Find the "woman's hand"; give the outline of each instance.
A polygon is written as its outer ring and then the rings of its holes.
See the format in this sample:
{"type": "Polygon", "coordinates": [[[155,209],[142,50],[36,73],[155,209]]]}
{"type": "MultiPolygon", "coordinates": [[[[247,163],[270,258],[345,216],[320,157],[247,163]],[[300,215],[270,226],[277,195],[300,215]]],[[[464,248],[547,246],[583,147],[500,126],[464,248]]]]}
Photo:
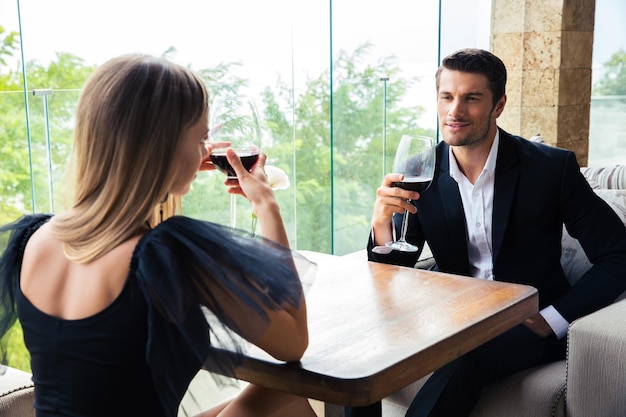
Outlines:
{"type": "Polygon", "coordinates": [[[261,232],[264,237],[275,241],[285,246],[289,246],[288,236],[285,230],[280,212],[280,208],[275,198],[274,192],[268,182],[266,173],[264,169],[266,160],[266,155],[260,151],[258,160],[253,166],[250,172],[245,169],[239,157],[233,149],[228,149],[226,152],[228,160],[235,171],[237,178],[233,179],[227,179],[225,183],[229,188],[228,193],[242,195],[252,203],[253,211],[258,218],[261,228],[261,232]]]}
{"type": "Polygon", "coordinates": [[[266,160],[266,155],[262,152],[259,153],[258,159],[252,167],[250,171],[246,170],[239,157],[233,149],[227,149],[227,155],[228,161],[235,171],[237,178],[226,179],[225,183],[229,188],[228,193],[241,195],[249,200],[254,205],[268,199],[274,199],[274,194],[268,182],[266,173],[264,169],[266,160]]]}

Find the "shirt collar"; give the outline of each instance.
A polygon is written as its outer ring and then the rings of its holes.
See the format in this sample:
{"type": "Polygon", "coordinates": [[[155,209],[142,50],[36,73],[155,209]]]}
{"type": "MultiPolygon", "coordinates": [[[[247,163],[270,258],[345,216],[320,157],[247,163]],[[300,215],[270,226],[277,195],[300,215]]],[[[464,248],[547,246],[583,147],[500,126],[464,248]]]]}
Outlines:
{"type": "Polygon", "coordinates": [[[496,163],[498,150],[499,146],[499,129],[496,129],[496,134],[489,154],[487,160],[485,164],[484,170],[486,170],[492,177],[495,173],[496,163]]]}
{"type": "MultiPolygon", "coordinates": [[[[487,171],[488,174],[492,176],[495,174],[495,170],[498,150],[499,146],[499,129],[496,129],[495,137],[491,147],[490,152],[486,161],[483,171],[487,171]]],[[[464,175],[460,170],[458,166],[457,162],[452,151],[452,147],[449,145],[449,154],[450,176],[458,183],[464,175]]]]}

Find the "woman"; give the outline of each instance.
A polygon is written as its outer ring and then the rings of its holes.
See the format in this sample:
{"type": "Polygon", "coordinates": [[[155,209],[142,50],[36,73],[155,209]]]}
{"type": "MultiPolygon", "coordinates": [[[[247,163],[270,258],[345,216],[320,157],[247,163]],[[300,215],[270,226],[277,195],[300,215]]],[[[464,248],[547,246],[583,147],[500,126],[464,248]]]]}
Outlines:
{"type": "MultiPolygon", "coordinates": [[[[73,151],[70,208],[59,215],[31,214],[0,230],[12,233],[0,262],[0,336],[11,326],[17,312],[31,358],[37,416],[175,416],[187,385],[210,356],[210,339],[234,331],[281,361],[298,361],[308,345],[305,299],[277,203],[264,173],[264,153],[250,172],[246,171],[234,151],[227,152],[239,180],[226,180],[229,191],[249,198],[263,228],[264,243],[242,238],[218,225],[181,216],[168,216],[163,204],[187,193],[198,170],[215,169],[208,157],[214,146],[226,147],[228,143],[208,144],[208,94],[202,80],[188,69],[159,58],[141,55],[127,55],[112,59],[97,69],[86,83],[78,104],[73,151]],[[209,326],[201,307],[207,307],[220,323],[209,326]]],[[[202,415],[206,416],[286,415],[315,416],[306,399],[250,385],[234,400],[202,415]]],[[[232,369],[233,363],[221,363],[225,370],[232,369]]]]}

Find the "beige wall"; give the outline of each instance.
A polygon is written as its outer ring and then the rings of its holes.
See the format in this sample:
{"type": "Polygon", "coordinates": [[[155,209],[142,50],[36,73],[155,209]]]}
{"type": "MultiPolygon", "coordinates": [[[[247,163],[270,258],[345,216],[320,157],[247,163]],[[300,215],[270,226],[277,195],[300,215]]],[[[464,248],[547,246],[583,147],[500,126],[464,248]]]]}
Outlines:
{"type": "Polygon", "coordinates": [[[573,150],[576,154],[580,165],[586,167],[588,155],[589,123],[591,94],[591,77],[595,0],[493,0],[491,50],[503,60],[507,67],[509,78],[507,85],[507,108],[499,120],[499,125],[507,131],[528,138],[540,132],[545,141],[552,145],[573,150]]]}

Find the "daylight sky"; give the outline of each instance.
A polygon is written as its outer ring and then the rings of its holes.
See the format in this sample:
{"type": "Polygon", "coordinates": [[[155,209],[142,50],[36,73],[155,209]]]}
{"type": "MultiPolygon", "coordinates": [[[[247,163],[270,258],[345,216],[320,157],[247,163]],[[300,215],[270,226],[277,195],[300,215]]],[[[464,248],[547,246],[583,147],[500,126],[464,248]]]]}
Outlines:
{"type": "MultiPolygon", "coordinates": [[[[329,22],[329,1],[311,0],[175,0],[20,0],[19,9],[22,20],[22,39],[26,61],[36,60],[45,65],[59,52],[67,52],[82,58],[89,64],[99,64],[121,53],[138,52],[160,55],[172,46],[178,51],[170,58],[197,69],[211,67],[220,62],[241,62],[241,76],[259,82],[259,88],[274,84],[279,75],[285,79],[304,80],[318,75],[329,66],[330,27],[329,22]]],[[[434,70],[437,64],[438,24],[438,0],[333,0],[332,20],[333,53],[342,50],[350,51],[368,41],[375,46],[369,55],[372,60],[391,55],[396,57],[405,77],[422,77],[412,94],[418,105],[432,104],[434,100],[434,70]]],[[[445,18],[444,35],[441,41],[443,55],[462,47],[473,46],[488,49],[491,0],[445,0],[442,12],[445,18]]],[[[618,49],[626,49],[626,0],[596,0],[596,18],[594,67],[608,60],[618,49]]],[[[9,31],[18,31],[18,0],[0,0],[0,25],[9,31]]],[[[434,122],[433,113],[422,116],[434,122]]]]}
{"type": "MultiPolygon", "coordinates": [[[[258,83],[260,88],[274,84],[278,76],[298,84],[310,77],[316,77],[329,67],[330,23],[329,1],[281,0],[228,0],[224,1],[186,0],[112,0],[100,1],[68,0],[20,0],[19,7],[25,61],[36,60],[44,65],[55,58],[55,53],[66,52],[84,59],[87,64],[100,64],[111,57],[128,52],[138,52],[160,55],[172,46],[178,51],[170,58],[196,69],[211,67],[220,62],[241,62],[241,76],[258,83]]],[[[434,72],[438,64],[438,1],[430,0],[417,3],[403,0],[333,0],[332,54],[341,50],[352,51],[366,42],[371,42],[373,49],[368,55],[373,64],[382,57],[395,56],[403,77],[422,77],[410,95],[414,104],[426,106],[434,104],[434,72]]],[[[442,42],[444,53],[467,46],[488,48],[490,0],[447,0],[445,10],[448,34],[442,42]]],[[[0,24],[8,30],[18,31],[18,0],[0,0],[0,24]]],[[[431,112],[422,116],[435,125],[435,115],[431,112]]]]}

